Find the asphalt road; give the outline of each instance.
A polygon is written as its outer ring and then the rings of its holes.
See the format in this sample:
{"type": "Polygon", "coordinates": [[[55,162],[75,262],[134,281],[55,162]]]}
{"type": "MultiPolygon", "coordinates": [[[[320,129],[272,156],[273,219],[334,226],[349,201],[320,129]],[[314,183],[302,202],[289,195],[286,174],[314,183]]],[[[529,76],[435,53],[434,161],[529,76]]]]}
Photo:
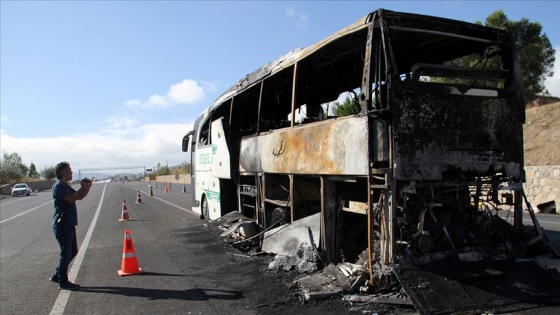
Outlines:
{"type": "MultiPolygon", "coordinates": [[[[56,284],[48,281],[57,263],[58,247],[51,230],[52,200],[51,191],[36,192],[27,197],[1,199],[0,208],[0,314],[278,314],[322,314],[391,313],[390,309],[375,306],[359,307],[333,300],[302,304],[288,287],[294,274],[274,273],[266,271],[267,258],[244,257],[218,239],[216,231],[210,231],[190,208],[189,195],[182,192],[182,187],[164,193],[161,187],[154,189],[154,197],[149,196],[149,187],[144,183],[96,183],[86,198],[78,203],[79,225],[77,229],[80,251],[70,270],[70,279],[83,287],[78,291],[59,291],[56,284]],[[116,273],[122,266],[123,241],[125,228],[130,230],[138,263],[144,273],[120,278],[116,273]],[[126,200],[130,221],[120,222],[123,200],[126,200]],[[141,192],[141,203],[136,203],[138,190],[141,192]]],[[[542,224],[556,248],[560,248],[560,215],[539,215],[542,224]]],[[[413,309],[395,312],[415,312],[413,309]]]]}
{"type": "MultiPolygon", "coordinates": [[[[560,253],[560,214],[551,214],[537,213],[536,216],[540,225],[544,230],[544,234],[555,249],[560,253]]],[[[528,212],[525,211],[523,215],[523,223],[527,225],[533,225],[532,221],[528,212]]],[[[504,213],[502,212],[500,216],[505,219],[512,224],[513,220],[512,214],[504,213]]]]}
{"type": "Polygon", "coordinates": [[[160,186],[150,198],[147,184],[96,183],[86,198],[77,204],[79,221],[77,229],[80,251],[69,272],[69,278],[82,286],[80,291],[59,291],[56,284],[48,280],[57,263],[58,246],[53,236],[50,225],[53,211],[50,191],[34,193],[28,197],[2,199],[0,215],[1,247],[0,314],[247,314],[276,313],[275,302],[284,305],[284,310],[297,306],[297,300],[277,296],[288,290],[281,278],[272,276],[267,279],[258,270],[262,265],[257,260],[237,255],[204,226],[200,218],[187,208],[188,195],[174,189],[165,195],[160,186]],[[144,274],[120,277],[116,273],[122,266],[123,241],[125,228],[130,230],[137,260],[144,274]],[[120,222],[123,198],[127,203],[130,221],[120,222]],[[136,204],[138,188],[141,190],[141,204],[136,204]]]}

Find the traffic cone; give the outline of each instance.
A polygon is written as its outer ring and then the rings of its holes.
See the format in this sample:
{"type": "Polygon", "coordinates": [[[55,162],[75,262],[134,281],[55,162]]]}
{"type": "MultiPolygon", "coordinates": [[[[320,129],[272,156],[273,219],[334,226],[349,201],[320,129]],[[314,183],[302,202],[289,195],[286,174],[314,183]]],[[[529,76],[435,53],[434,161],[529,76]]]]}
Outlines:
{"type": "Polygon", "coordinates": [[[121,218],[118,220],[121,222],[130,220],[127,210],[126,200],[124,199],[123,198],[122,211],[121,218]]]}
{"type": "Polygon", "coordinates": [[[143,272],[141,268],[139,268],[138,262],[135,254],[134,247],[130,234],[130,230],[126,228],[125,232],[123,246],[122,264],[120,270],[118,270],[118,276],[125,276],[139,274],[143,272]]]}
{"type": "Polygon", "coordinates": [[[142,203],[140,190],[138,190],[136,204],[138,204],[142,203]]]}
{"type": "Polygon", "coordinates": [[[168,193],[169,192],[167,186],[164,186],[164,193],[168,193]]]}
{"type": "Polygon", "coordinates": [[[154,187],[150,186],[150,196],[153,197],[154,196],[153,193],[153,188],[154,187]]]}

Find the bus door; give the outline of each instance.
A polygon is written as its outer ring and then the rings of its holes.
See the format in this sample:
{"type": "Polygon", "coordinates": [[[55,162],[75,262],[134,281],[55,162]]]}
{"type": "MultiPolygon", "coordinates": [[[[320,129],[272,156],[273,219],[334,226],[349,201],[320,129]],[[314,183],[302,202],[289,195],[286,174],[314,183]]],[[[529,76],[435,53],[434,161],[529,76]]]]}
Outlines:
{"type": "Polygon", "coordinates": [[[212,153],[211,176],[218,178],[225,179],[231,179],[230,158],[230,153],[228,147],[224,130],[223,123],[224,118],[222,117],[212,122],[211,130],[212,148],[212,153]]]}
{"type": "Polygon", "coordinates": [[[198,153],[196,155],[197,161],[196,180],[196,191],[195,195],[200,198],[201,210],[197,209],[203,217],[209,220],[214,220],[222,216],[221,201],[222,197],[221,180],[227,180],[231,178],[230,161],[230,157],[223,126],[223,118],[221,117],[213,121],[209,119],[203,125],[199,139],[198,153]]]}
{"type": "Polygon", "coordinates": [[[191,161],[190,165],[191,165],[190,171],[191,179],[189,187],[191,188],[189,193],[191,198],[191,209],[199,205],[196,202],[194,185],[196,180],[195,173],[195,168],[194,159],[196,144],[195,132],[196,131],[192,130],[185,135],[182,142],[182,152],[189,152],[189,143],[190,145],[190,151],[191,156],[190,161],[191,161]]]}

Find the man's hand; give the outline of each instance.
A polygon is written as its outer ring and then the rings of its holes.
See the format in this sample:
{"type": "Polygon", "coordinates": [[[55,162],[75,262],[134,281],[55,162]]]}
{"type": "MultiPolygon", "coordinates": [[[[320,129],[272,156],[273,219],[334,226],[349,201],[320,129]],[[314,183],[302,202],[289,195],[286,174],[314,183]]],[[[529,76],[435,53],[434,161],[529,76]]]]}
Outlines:
{"type": "Polygon", "coordinates": [[[81,187],[85,189],[89,189],[92,185],[92,180],[88,178],[85,178],[80,181],[80,183],[81,187]]]}
{"type": "Polygon", "coordinates": [[[80,184],[81,188],[73,194],[70,194],[65,197],[64,200],[69,203],[73,203],[77,201],[77,200],[81,200],[87,195],[89,191],[92,186],[92,179],[88,178],[85,178],[80,181],[80,184]]]}

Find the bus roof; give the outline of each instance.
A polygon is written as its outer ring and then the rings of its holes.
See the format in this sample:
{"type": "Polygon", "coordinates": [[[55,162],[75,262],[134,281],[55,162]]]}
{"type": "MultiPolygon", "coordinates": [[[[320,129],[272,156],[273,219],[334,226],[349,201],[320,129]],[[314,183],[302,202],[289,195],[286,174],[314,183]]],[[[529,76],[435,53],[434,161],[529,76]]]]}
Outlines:
{"type": "Polygon", "coordinates": [[[359,19],[353,23],[318,42],[305,48],[297,48],[285,54],[266,64],[255,71],[248,74],[216,99],[209,109],[212,110],[234,95],[256,84],[265,78],[292,66],[297,62],[306,58],[330,43],[349,34],[357,32],[368,27],[376,14],[385,16],[387,20],[393,19],[397,28],[413,28],[418,25],[418,21],[433,23],[437,23],[441,25],[447,25],[443,29],[449,33],[458,32],[457,37],[471,37],[473,33],[489,41],[494,41],[495,32],[506,34],[506,31],[492,28],[472,23],[440,17],[392,11],[380,8],[359,19]],[[486,31],[491,30],[492,35],[486,31]],[[458,30],[468,30],[461,32],[458,30]]]}

